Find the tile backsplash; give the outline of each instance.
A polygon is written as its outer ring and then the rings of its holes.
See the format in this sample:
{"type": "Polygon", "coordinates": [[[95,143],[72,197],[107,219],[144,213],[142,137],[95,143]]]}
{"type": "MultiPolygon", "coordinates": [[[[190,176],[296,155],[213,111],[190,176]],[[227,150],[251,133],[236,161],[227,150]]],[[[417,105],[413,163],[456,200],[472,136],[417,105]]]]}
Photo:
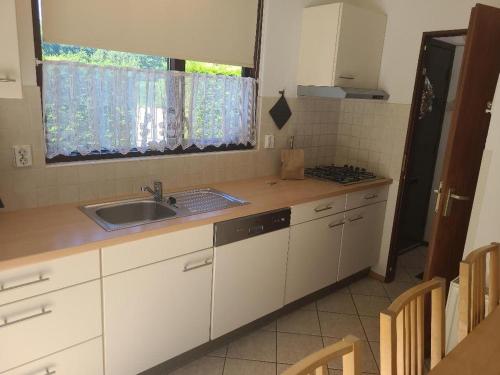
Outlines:
{"type": "Polygon", "coordinates": [[[306,167],[321,164],[353,164],[365,167],[387,177],[398,178],[401,164],[409,110],[409,105],[394,104],[362,100],[346,100],[315,98],[288,98],[293,115],[287,124],[279,131],[267,112],[279,97],[259,97],[259,144],[256,150],[160,157],[138,158],[46,166],[44,159],[44,140],[41,116],[41,105],[39,88],[24,86],[24,100],[0,99],[0,195],[5,205],[4,211],[128,195],[139,191],[140,185],[149,184],[155,179],[162,179],[168,189],[180,189],[188,186],[277,174],[280,166],[280,149],[288,147],[289,136],[295,135],[295,147],[305,149],[306,167]],[[33,149],[33,166],[28,168],[14,168],[12,146],[17,144],[31,144],[33,149]],[[273,134],[275,138],[275,149],[263,149],[264,134],[273,134]]]}

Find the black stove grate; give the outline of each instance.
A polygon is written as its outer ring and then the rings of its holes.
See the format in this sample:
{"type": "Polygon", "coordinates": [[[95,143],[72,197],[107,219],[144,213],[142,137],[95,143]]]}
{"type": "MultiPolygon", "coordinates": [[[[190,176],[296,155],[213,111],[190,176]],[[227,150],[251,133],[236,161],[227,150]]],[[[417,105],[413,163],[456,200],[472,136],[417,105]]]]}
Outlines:
{"type": "Polygon", "coordinates": [[[330,165],[326,166],[320,166],[313,168],[305,168],[305,176],[321,179],[332,181],[342,184],[350,184],[372,179],[378,178],[375,174],[367,171],[366,169],[347,165],[341,166],[330,165]]]}

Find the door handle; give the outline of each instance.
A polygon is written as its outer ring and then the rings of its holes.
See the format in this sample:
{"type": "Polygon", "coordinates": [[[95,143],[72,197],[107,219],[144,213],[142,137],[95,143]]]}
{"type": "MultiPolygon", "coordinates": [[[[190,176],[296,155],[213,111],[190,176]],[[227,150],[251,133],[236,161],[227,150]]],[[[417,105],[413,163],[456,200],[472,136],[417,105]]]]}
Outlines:
{"type": "Polygon", "coordinates": [[[450,188],[448,191],[445,203],[443,214],[444,217],[448,217],[451,213],[452,203],[452,198],[453,200],[462,201],[470,201],[470,197],[461,195],[455,194],[454,189],[450,188]]]}

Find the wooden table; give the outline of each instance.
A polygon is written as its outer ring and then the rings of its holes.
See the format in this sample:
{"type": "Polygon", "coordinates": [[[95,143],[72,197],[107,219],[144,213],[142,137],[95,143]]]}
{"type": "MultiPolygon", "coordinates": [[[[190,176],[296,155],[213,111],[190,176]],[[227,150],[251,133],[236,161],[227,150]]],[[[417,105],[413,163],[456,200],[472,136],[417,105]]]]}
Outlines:
{"type": "Polygon", "coordinates": [[[500,308],[497,308],[483,321],[461,342],[427,375],[500,375],[500,308]]]}

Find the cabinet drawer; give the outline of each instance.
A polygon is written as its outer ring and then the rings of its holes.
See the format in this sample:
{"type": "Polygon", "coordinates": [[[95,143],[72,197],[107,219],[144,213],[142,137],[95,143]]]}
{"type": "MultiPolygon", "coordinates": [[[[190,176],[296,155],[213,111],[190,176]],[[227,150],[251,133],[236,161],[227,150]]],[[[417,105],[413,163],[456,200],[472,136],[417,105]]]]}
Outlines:
{"type": "Polygon", "coordinates": [[[347,194],[346,210],[350,210],[356,208],[388,200],[387,199],[388,193],[388,186],[383,186],[355,192],[347,194]]]}
{"type": "Polygon", "coordinates": [[[345,211],[346,198],[346,194],[316,201],[297,205],[292,207],[291,214],[291,225],[295,225],[304,222],[320,218],[345,211]]]}
{"type": "Polygon", "coordinates": [[[64,349],[79,343],[101,335],[101,308],[100,281],[98,280],[35,297],[0,307],[0,360],[0,372],[10,369],[36,359],[64,349]]]}
{"type": "Polygon", "coordinates": [[[0,273],[0,306],[9,303],[84,282],[96,279],[100,277],[100,269],[99,254],[98,250],[78,254],[7,270],[0,273]]]}
{"type": "Polygon", "coordinates": [[[59,375],[103,375],[102,340],[100,337],[76,346],[54,354],[39,360],[30,363],[7,372],[1,375],[46,375],[50,374],[59,375]]]}
{"type": "Polygon", "coordinates": [[[108,247],[102,249],[102,268],[103,276],[105,276],[123,271],[190,253],[196,251],[213,247],[213,225],[206,225],[156,236],[108,247]]]}

